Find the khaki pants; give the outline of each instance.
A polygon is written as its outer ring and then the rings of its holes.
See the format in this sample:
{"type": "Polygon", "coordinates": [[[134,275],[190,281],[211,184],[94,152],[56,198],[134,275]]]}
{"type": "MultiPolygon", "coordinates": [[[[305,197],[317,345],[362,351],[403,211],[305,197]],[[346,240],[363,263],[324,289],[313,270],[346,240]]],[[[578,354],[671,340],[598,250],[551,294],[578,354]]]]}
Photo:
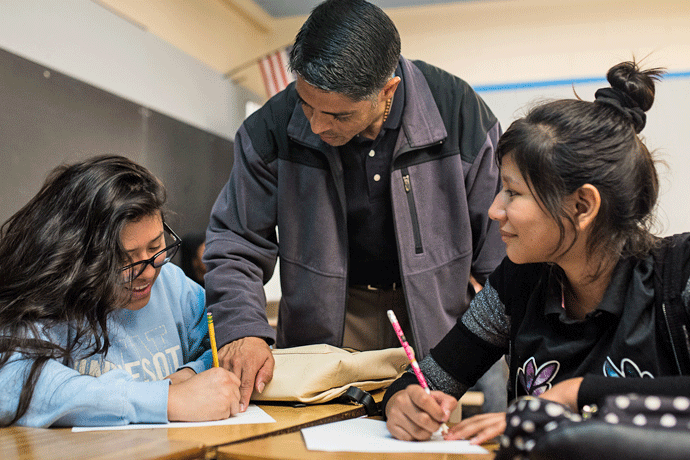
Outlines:
{"type": "Polygon", "coordinates": [[[387,310],[393,310],[410,345],[414,348],[414,339],[411,334],[403,289],[399,287],[395,289],[383,290],[379,289],[371,290],[364,286],[351,286],[348,291],[348,302],[346,314],[343,347],[362,351],[380,349],[401,347],[400,343],[387,315],[387,310]]]}
{"type": "MultiPolygon", "coordinates": [[[[348,305],[346,313],[343,347],[362,351],[369,350],[400,347],[400,343],[387,316],[387,310],[392,308],[410,345],[415,349],[414,338],[411,333],[405,302],[404,293],[400,287],[394,290],[370,290],[365,287],[349,287],[348,294],[348,305]]],[[[484,392],[484,401],[482,412],[505,412],[507,404],[506,384],[508,376],[508,369],[503,357],[483,376],[471,390],[484,392]]]]}

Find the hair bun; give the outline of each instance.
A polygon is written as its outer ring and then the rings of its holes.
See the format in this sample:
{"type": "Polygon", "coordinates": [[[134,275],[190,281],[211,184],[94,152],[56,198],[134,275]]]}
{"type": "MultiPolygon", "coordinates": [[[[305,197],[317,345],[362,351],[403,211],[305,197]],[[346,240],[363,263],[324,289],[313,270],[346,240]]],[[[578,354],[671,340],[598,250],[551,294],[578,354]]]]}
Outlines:
{"type": "Polygon", "coordinates": [[[612,88],[602,88],[595,93],[596,102],[607,104],[615,107],[629,119],[638,134],[644,128],[646,121],[645,112],[649,110],[654,102],[655,92],[655,82],[664,73],[664,69],[660,68],[641,70],[635,61],[626,61],[613,66],[607,73],[607,79],[612,88]]]}
{"type": "Polygon", "coordinates": [[[605,104],[614,107],[626,117],[632,124],[636,133],[640,133],[646,124],[646,114],[639,106],[637,102],[626,93],[616,88],[601,88],[595,92],[595,102],[605,104]]]}

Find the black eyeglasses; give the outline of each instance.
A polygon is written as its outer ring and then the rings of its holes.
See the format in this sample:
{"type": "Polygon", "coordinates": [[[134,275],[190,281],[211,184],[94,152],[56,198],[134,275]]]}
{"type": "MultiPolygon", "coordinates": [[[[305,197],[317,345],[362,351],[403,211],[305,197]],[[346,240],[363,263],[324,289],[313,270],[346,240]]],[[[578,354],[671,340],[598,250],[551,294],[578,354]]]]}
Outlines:
{"type": "Polygon", "coordinates": [[[164,230],[170,234],[173,238],[174,242],[148,259],[139,261],[135,263],[126,266],[121,269],[126,283],[131,282],[143,273],[143,272],[149,264],[155,268],[158,268],[169,262],[175,255],[178,249],[181,244],[181,240],[167,224],[163,223],[164,230]]]}

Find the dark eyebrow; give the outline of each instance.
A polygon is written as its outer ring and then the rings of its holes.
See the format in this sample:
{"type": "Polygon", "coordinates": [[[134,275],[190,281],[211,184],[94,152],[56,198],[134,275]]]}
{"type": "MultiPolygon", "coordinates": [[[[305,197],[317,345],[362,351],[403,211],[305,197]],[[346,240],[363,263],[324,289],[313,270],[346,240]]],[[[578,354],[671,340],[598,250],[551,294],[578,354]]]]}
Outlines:
{"type": "MultiPolygon", "coordinates": [[[[151,240],[148,244],[150,244],[157,241],[158,240],[162,237],[164,236],[164,231],[160,231],[162,232],[156,237],[151,240]]],[[[134,249],[126,250],[126,251],[128,254],[133,252],[137,250],[139,248],[132,248],[134,249]]]]}
{"type": "Polygon", "coordinates": [[[296,94],[298,101],[300,104],[309,106],[309,104],[304,101],[304,99],[298,94],[300,93],[296,93],[296,94]]]}
{"type": "MultiPolygon", "coordinates": [[[[352,115],[355,111],[347,112],[342,112],[338,113],[336,112],[332,112],[322,111],[322,113],[333,116],[334,117],[340,117],[352,115]]],[[[311,108],[313,107],[307,103],[299,94],[297,91],[297,96],[299,104],[305,105],[311,108]]]]}
{"type": "Polygon", "coordinates": [[[501,177],[503,181],[509,184],[518,182],[513,176],[503,173],[501,173],[501,177]]]}

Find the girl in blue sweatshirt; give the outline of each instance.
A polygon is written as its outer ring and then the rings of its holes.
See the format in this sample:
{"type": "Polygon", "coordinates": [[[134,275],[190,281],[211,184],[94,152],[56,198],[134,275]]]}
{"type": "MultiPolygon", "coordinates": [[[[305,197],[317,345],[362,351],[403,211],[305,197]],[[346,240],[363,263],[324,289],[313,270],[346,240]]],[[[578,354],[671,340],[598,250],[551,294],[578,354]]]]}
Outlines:
{"type": "Polygon", "coordinates": [[[3,225],[0,231],[0,389],[0,426],[19,425],[42,427],[55,426],[114,425],[224,419],[239,412],[239,379],[223,368],[212,368],[203,289],[170,262],[181,241],[164,220],[165,189],[149,171],[124,157],[106,156],[55,169],[37,195],[3,225]]]}

